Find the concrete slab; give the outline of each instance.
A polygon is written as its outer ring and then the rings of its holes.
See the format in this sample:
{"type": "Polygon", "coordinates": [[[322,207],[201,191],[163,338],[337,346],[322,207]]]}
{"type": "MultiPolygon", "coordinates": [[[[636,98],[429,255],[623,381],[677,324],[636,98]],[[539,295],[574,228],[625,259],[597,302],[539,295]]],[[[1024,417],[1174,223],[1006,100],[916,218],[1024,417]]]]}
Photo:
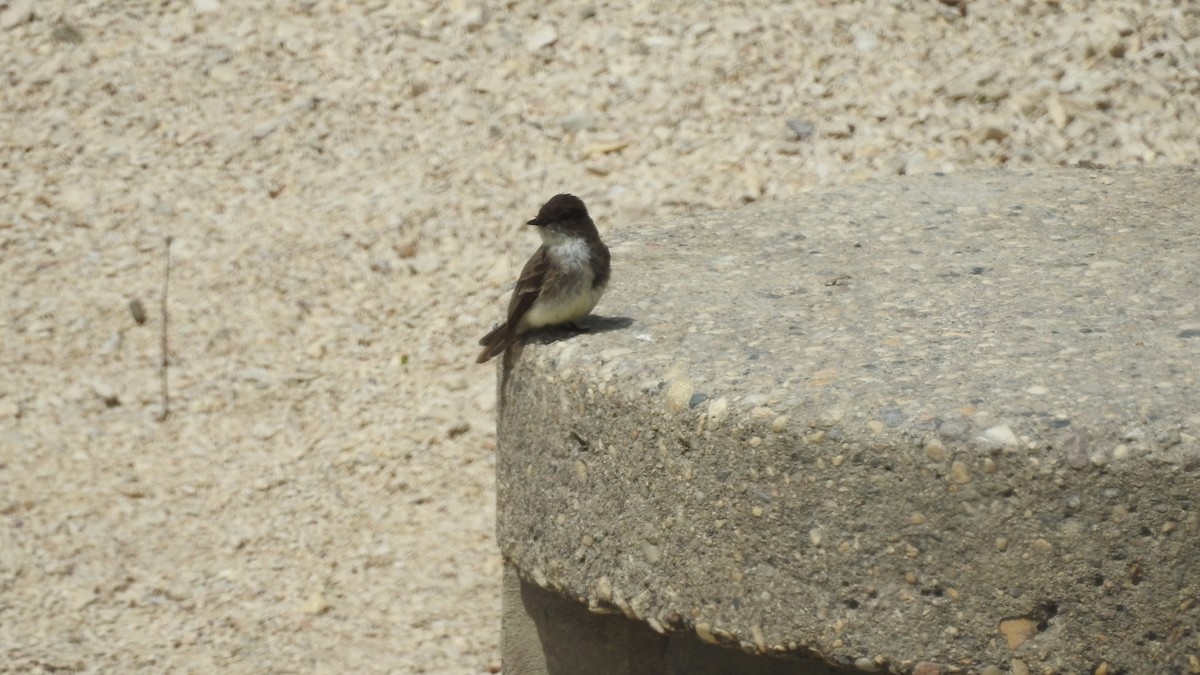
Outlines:
{"type": "Polygon", "coordinates": [[[898,672],[1200,672],[1200,172],[1193,170],[1066,170],[984,173],[899,179],[814,193],[801,200],[646,223],[612,240],[613,282],[589,334],[531,341],[503,383],[499,421],[498,530],[503,555],[523,580],[598,611],[617,611],[656,632],[734,647],[749,654],[817,656],[841,668],[898,672]]]}

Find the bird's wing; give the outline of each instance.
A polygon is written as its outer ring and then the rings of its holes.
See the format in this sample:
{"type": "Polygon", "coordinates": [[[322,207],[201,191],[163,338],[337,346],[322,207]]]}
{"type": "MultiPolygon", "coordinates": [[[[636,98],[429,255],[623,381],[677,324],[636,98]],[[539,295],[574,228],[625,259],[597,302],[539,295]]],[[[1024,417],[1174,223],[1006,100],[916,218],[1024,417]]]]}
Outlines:
{"type": "Polygon", "coordinates": [[[515,331],[518,329],[521,318],[525,315],[541,293],[549,262],[548,258],[547,247],[543,244],[526,263],[522,271],[510,301],[507,324],[515,331]]]}

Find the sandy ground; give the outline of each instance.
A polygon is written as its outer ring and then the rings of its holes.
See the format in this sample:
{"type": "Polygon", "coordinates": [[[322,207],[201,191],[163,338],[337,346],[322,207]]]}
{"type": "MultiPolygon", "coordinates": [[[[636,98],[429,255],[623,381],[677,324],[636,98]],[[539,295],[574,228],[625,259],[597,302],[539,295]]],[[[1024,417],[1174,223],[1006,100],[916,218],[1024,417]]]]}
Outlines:
{"type": "Polygon", "coordinates": [[[248,3],[0,0],[0,672],[497,672],[499,559],[493,537],[494,370],[473,364],[477,339],[499,314],[506,286],[537,243],[522,224],[549,195],[568,190],[583,197],[611,241],[648,214],[680,213],[783,198],[820,185],[973,166],[1041,166],[1084,161],[1118,165],[1195,163],[1200,156],[1200,11],[1194,3],[1045,1],[949,4],[922,1],[806,2],[764,8],[721,2],[661,3],[290,1],[248,3]],[[170,413],[161,421],[159,366],[165,239],[173,236],[169,301],[170,413]]]}

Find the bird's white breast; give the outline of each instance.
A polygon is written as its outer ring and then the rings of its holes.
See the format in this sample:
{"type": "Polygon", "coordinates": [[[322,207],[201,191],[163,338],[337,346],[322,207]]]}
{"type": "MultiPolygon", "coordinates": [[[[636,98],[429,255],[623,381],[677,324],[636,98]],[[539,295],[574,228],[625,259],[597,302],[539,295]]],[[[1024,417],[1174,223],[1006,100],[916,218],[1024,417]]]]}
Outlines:
{"type": "Polygon", "coordinates": [[[595,307],[605,290],[604,286],[593,287],[594,275],[590,260],[591,253],[586,241],[576,238],[563,237],[555,242],[546,237],[546,242],[549,246],[547,253],[563,269],[564,275],[574,279],[574,283],[553,294],[543,293],[524,316],[521,323],[528,329],[569,322],[584,317],[595,307]]]}

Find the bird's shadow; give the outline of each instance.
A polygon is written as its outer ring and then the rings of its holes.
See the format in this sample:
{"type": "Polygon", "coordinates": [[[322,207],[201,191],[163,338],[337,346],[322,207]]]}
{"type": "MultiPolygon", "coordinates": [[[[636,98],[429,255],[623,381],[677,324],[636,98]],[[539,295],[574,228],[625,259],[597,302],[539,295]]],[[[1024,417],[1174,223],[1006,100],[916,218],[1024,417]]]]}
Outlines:
{"type": "Polygon", "coordinates": [[[609,317],[594,315],[590,315],[566,325],[553,326],[534,330],[525,335],[525,343],[548,344],[571,338],[581,334],[595,334],[625,329],[633,325],[635,319],[628,317],[609,317]]]}
{"type": "Polygon", "coordinates": [[[634,321],[631,317],[608,317],[589,315],[571,324],[548,327],[534,330],[523,335],[521,340],[509,345],[504,354],[498,387],[500,407],[505,406],[508,398],[510,378],[513,366],[519,360],[525,344],[532,343],[545,345],[588,333],[599,333],[624,329],[633,325],[634,321]]]}

